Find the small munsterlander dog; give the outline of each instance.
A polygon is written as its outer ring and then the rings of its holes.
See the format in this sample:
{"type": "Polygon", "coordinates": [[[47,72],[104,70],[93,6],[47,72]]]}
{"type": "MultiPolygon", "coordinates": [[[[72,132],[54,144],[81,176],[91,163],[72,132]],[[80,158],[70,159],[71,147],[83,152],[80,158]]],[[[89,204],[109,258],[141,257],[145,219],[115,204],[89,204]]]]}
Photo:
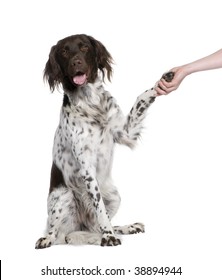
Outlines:
{"type": "Polygon", "coordinates": [[[128,116],[124,116],[114,98],[103,88],[103,80],[106,74],[110,81],[112,70],[112,57],[102,43],[87,35],[74,35],[61,40],[52,48],[45,68],[44,77],[48,82],[52,91],[61,84],[64,90],[64,95],[59,124],[55,134],[50,186],[48,200],[48,218],[46,235],[36,242],[36,249],[49,247],[54,244],[99,244],[103,246],[115,246],[121,244],[118,234],[132,234],[144,231],[144,225],[140,223],[114,228],[111,224],[111,220],[116,213],[120,203],[120,196],[111,179],[111,170],[115,143],[123,144],[133,148],[141,132],[142,125],[147,109],[154,100],[156,95],[155,89],[153,88],[145,92],[138,97],[128,116]]]}

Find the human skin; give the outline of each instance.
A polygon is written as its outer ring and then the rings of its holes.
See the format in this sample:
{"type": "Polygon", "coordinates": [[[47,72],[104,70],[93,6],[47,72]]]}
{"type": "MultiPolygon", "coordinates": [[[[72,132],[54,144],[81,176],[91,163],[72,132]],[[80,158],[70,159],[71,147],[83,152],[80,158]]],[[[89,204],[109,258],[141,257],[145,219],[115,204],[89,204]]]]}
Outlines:
{"type": "Polygon", "coordinates": [[[207,56],[184,65],[172,68],[169,72],[174,72],[174,77],[172,81],[171,82],[167,82],[163,79],[159,80],[156,87],[157,95],[165,95],[177,89],[185,77],[193,73],[207,70],[211,70],[215,69],[222,68],[222,49],[218,50],[218,51],[207,56]]]}

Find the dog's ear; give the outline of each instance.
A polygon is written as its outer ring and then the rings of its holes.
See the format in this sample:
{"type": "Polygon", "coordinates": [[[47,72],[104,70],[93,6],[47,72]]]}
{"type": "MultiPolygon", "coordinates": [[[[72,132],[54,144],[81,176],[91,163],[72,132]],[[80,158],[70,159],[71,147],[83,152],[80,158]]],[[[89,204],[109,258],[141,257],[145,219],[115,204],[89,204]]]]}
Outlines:
{"type": "Polygon", "coordinates": [[[61,70],[59,65],[56,60],[56,53],[57,45],[56,45],[52,47],[49,56],[49,58],[46,64],[44,71],[44,80],[48,82],[49,85],[52,92],[54,91],[56,87],[60,84],[61,80],[61,70]]]}
{"type": "Polygon", "coordinates": [[[104,70],[105,68],[106,72],[109,82],[111,80],[112,74],[112,67],[113,61],[112,57],[103,44],[99,41],[90,36],[88,36],[89,39],[91,43],[95,50],[97,59],[98,67],[102,72],[104,79],[105,74],[104,70]]]}

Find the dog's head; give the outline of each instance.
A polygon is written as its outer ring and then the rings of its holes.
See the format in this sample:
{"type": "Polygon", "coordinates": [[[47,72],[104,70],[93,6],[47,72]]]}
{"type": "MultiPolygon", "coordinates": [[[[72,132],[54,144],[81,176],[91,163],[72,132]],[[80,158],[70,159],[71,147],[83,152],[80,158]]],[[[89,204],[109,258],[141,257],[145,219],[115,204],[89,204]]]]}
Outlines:
{"type": "Polygon", "coordinates": [[[78,87],[82,86],[88,83],[93,83],[97,77],[99,68],[102,72],[104,78],[105,74],[107,74],[108,79],[111,80],[112,70],[112,58],[110,54],[107,50],[102,43],[96,40],[92,37],[87,35],[82,34],[80,35],[75,35],[67,37],[59,41],[56,45],[52,47],[49,56],[49,58],[46,64],[44,72],[44,77],[48,82],[51,90],[54,91],[55,87],[62,83],[64,90],[73,91],[78,87]]]}

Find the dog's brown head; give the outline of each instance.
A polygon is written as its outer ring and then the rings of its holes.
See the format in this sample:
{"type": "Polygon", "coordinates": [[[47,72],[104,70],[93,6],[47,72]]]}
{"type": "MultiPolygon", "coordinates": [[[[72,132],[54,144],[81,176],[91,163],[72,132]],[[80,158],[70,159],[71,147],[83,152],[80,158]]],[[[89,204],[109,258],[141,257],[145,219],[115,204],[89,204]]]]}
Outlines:
{"type": "Polygon", "coordinates": [[[64,90],[73,91],[78,87],[83,85],[87,83],[93,83],[97,77],[99,68],[102,72],[104,78],[105,74],[107,74],[108,79],[111,80],[112,70],[112,58],[110,54],[107,50],[102,43],[96,40],[92,37],[87,35],[82,34],[80,35],[75,35],[67,37],[61,40],[54,46],[51,49],[47,63],[44,72],[44,77],[48,82],[51,90],[54,91],[55,87],[62,83],[64,90]]]}

